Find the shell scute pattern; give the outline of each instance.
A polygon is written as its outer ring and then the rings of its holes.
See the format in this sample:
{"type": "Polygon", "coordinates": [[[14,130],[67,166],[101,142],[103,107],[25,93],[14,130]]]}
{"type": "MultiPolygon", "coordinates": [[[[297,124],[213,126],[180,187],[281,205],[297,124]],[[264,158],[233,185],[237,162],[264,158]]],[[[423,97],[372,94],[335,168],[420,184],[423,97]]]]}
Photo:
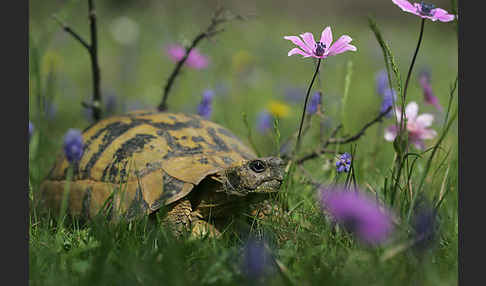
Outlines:
{"type": "MultiPolygon", "coordinates": [[[[85,146],[83,157],[73,169],[73,178],[69,200],[69,210],[72,214],[93,217],[114,192],[113,206],[123,215],[129,218],[153,212],[162,206],[173,202],[183,197],[206,176],[242,160],[256,158],[255,153],[248,148],[233,134],[219,125],[195,115],[161,113],[154,111],[138,111],[119,116],[111,117],[100,121],[84,130],[83,135],[85,146]]],[[[45,196],[46,201],[53,207],[60,206],[67,172],[69,165],[63,154],[59,154],[55,164],[48,177],[41,187],[41,191],[45,196]]]]}

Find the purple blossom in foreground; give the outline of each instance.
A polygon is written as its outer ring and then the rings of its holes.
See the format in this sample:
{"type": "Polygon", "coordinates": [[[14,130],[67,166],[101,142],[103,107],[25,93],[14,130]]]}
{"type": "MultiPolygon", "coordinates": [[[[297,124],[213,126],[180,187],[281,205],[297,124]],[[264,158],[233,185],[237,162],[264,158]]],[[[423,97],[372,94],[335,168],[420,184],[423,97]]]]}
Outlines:
{"type": "MultiPolygon", "coordinates": [[[[207,67],[209,63],[209,61],[207,57],[201,54],[196,48],[191,50],[185,63],[190,67],[196,69],[203,69],[207,67]]],[[[174,44],[167,47],[167,51],[169,58],[175,62],[180,61],[184,56],[187,50],[183,46],[174,44]]]]}
{"type": "Polygon", "coordinates": [[[205,90],[203,93],[201,102],[198,106],[198,115],[202,116],[204,118],[209,119],[211,115],[212,111],[212,102],[214,95],[214,91],[210,90],[205,90]]]}
{"type": "Polygon", "coordinates": [[[320,105],[321,107],[322,101],[322,96],[321,92],[316,92],[311,98],[309,104],[307,108],[307,113],[310,114],[314,114],[317,112],[318,112],[320,105]]]}
{"type": "Polygon", "coordinates": [[[244,247],[243,252],[243,258],[242,271],[246,277],[252,280],[258,280],[264,277],[271,270],[272,262],[272,254],[266,249],[264,241],[259,240],[252,238],[247,241],[244,247]]]}
{"type": "Polygon", "coordinates": [[[321,187],[319,191],[320,199],[323,209],[329,214],[334,221],[338,223],[350,232],[354,234],[362,241],[368,244],[374,245],[384,243],[393,231],[393,227],[391,219],[391,213],[374,199],[360,191],[348,190],[344,187],[340,186],[333,186],[331,187],[321,187]]]}
{"type": "Polygon", "coordinates": [[[29,120],[29,125],[28,130],[29,142],[30,140],[30,139],[32,136],[34,130],[34,126],[29,120]]]}
{"type": "Polygon", "coordinates": [[[67,159],[70,163],[75,163],[79,161],[83,155],[84,147],[83,139],[81,131],[77,129],[69,129],[66,134],[64,138],[64,152],[67,159]]]}
{"type": "Polygon", "coordinates": [[[425,2],[411,4],[408,0],[392,0],[394,4],[400,7],[403,11],[411,13],[420,17],[424,19],[428,19],[434,21],[448,22],[453,20],[455,16],[449,13],[445,10],[440,8],[435,8],[435,5],[431,4],[423,3],[425,2]]]}
{"type": "Polygon", "coordinates": [[[430,78],[431,78],[430,74],[431,73],[425,70],[420,73],[419,78],[419,82],[424,94],[424,99],[425,103],[429,104],[434,106],[437,110],[442,111],[442,107],[440,104],[438,99],[434,94],[432,90],[431,82],[430,78]]]}
{"type": "Polygon", "coordinates": [[[338,173],[345,172],[349,172],[350,170],[352,158],[350,154],[346,152],[339,157],[339,158],[336,163],[336,168],[338,173]]]}
{"type": "Polygon", "coordinates": [[[273,120],[273,116],[266,110],[264,110],[259,113],[257,121],[257,129],[260,133],[264,133],[268,131],[268,130],[272,128],[273,120]]]}
{"type": "Polygon", "coordinates": [[[353,39],[347,35],[343,35],[335,42],[331,44],[333,39],[332,32],[330,27],[326,27],[323,31],[320,40],[317,44],[312,33],[307,32],[300,35],[301,38],[294,36],[285,36],[284,39],[289,40],[300,48],[293,49],[288,52],[288,56],[291,56],[295,54],[301,54],[304,58],[311,57],[318,58],[322,59],[349,51],[355,51],[358,49],[354,46],[349,44],[353,39]]]}

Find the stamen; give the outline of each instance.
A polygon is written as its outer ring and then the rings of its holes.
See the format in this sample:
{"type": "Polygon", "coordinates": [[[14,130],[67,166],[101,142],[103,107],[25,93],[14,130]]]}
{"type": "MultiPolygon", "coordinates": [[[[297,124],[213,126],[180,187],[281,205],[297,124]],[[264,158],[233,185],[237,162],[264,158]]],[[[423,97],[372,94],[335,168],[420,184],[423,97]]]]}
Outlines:
{"type": "Polygon", "coordinates": [[[326,47],[327,46],[323,43],[321,42],[317,42],[319,43],[316,43],[316,48],[315,52],[316,56],[322,56],[324,54],[326,47]]]}
{"type": "Polygon", "coordinates": [[[428,4],[421,1],[419,14],[427,16],[432,16],[432,10],[435,9],[435,5],[433,4],[428,4]]]}

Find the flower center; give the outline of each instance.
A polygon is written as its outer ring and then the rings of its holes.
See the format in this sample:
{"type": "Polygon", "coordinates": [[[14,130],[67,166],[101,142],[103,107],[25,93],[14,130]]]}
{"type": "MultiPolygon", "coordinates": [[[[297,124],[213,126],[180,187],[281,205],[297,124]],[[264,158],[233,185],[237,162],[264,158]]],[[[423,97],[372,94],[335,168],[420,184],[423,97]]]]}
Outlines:
{"type": "Polygon", "coordinates": [[[316,56],[322,56],[324,54],[326,47],[327,46],[323,43],[321,42],[317,42],[319,43],[316,43],[316,47],[315,52],[316,56]]]}
{"type": "Polygon", "coordinates": [[[432,16],[432,10],[435,9],[435,5],[433,4],[429,4],[425,3],[422,1],[420,5],[420,14],[427,16],[432,16]]]}

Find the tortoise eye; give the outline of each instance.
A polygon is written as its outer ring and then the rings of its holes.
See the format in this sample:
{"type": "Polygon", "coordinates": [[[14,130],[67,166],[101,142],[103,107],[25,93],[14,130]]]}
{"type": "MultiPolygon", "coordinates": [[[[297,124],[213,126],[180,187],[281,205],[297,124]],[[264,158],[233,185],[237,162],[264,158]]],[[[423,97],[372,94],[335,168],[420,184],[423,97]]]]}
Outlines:
{"type": "Polygon", "coordinates": [[[266,168],[265,164],[261,161],[260,160],[257,160],[250,162],[249,166],[251,170],[252,170],[257,173],[259,173],[263,172],[266,168]]]}

